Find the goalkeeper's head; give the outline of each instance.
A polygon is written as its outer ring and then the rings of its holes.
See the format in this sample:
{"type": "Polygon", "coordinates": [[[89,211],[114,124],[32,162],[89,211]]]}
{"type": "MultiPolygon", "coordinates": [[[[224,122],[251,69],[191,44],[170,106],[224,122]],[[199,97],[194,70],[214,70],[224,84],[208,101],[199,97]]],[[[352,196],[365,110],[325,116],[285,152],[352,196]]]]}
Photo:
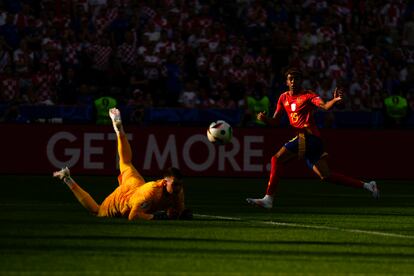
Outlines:
{"type": "Polygon", "coordinates": [[[179,169],[174,167],[169,167],[171,168],[166,169],[163,174],[165,182],[165,186],[168,193],[172,194],[174,193],[178,193],[182,190],[183,186],[183,176],[179,169]]]}

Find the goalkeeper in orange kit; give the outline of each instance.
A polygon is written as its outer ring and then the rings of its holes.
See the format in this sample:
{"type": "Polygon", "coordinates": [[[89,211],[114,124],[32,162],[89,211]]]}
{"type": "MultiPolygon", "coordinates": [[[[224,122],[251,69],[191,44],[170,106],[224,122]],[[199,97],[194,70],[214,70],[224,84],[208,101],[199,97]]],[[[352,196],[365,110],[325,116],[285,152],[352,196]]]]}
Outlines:
{"type": "Polygon", "coordinates": [[[92,197],[77,184],[71,176],[68,168],[63,168],[62,170],[54,172],[53,176],[62,180],[66,183],[80,203],[89,211],[93,214],[99,217],[125,217],[130,220],[141,219],[147,220],[160,219],[192,219],[192,214],[190,210],[185,209],[182,176],[180,172],[177,168],[170,168],[165,171],[163,178],[155,181],[147,182],[144,179],[131,163],[132,155],[131,148],[122,125],[120,110],[113,108],[108,111],[117,137],[120,173],[118,177],[119,186],[99,205],[92,197]]]}

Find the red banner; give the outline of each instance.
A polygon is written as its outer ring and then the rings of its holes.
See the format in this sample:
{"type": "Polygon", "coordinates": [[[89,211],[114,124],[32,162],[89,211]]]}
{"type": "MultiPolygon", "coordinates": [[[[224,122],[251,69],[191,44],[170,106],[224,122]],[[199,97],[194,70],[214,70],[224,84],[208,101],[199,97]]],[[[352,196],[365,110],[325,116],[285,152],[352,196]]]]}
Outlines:
{"type": "MultiPolygon", "coordinates": [[[[133,163],[143,175],[159,176],[164,167],[173,166],[179,167],[185,175],[194,176],[264,177],[268,175],[270,157],[293,135],[289,129],[252,128],[234,128],[234,137],[231,144],[219,146],[211,144],[205,136],[206,128],[178,127],[142,127],[126,126],[133,153],[133,163]]],[[[110,126],[30,124],[26,125],[11,125],[1,124],[1,149],[0,174],[49,174],[56,169],[66,166],[70,167],[74,174],[96,174],[113,175],[117,174],[116,136],[110,126]]],[[[411,143],[414,139],[414,132],[410,130],[338,130],[331,129],[322,131],[331,169],[348,175],[366,179],[414,179],[414,171],[409,157],[414,156],[414,148],[411,143]]],[[[287,177],[308,177],[313,175],[302,161],[295,160],[288,165],[283,173],[287,177]]]]}

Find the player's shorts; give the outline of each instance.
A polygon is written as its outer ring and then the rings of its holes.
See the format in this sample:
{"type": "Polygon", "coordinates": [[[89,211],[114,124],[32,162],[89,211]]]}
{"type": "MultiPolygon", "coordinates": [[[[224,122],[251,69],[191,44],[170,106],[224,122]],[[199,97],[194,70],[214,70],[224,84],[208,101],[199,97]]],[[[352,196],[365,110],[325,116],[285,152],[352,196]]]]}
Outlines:
{"type": "Polygon", "coordinates": [[[299,143],[299,135],[294,138],[288,142],[284,146],[290,151],[296,153],[301,157],[302,154],[305,160],[307,165],[311,170],[315,164],[321,159],[328,155],[324,152],[323,143],[320,137],[310,134],[304,134],[304,145],[299,143]]]}

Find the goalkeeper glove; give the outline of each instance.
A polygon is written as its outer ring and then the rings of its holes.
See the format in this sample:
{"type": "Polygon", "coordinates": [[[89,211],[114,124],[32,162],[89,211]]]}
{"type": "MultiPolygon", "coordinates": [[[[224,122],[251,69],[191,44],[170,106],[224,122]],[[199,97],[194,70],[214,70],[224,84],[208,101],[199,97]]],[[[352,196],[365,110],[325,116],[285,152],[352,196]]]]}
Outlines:
{"type": "Polygon", "coordinates": [[[182,220],[192,220],[193,218],[193,214],[191,209],[184,209],[179,216],[179,219],[182,220]]]}
{"type": "Polygon", "coordinates": [[[169,218],[169,217],[166,211],[158,211],[154,213],[153,214],[153,220],[168,220],[169,218]]]}

